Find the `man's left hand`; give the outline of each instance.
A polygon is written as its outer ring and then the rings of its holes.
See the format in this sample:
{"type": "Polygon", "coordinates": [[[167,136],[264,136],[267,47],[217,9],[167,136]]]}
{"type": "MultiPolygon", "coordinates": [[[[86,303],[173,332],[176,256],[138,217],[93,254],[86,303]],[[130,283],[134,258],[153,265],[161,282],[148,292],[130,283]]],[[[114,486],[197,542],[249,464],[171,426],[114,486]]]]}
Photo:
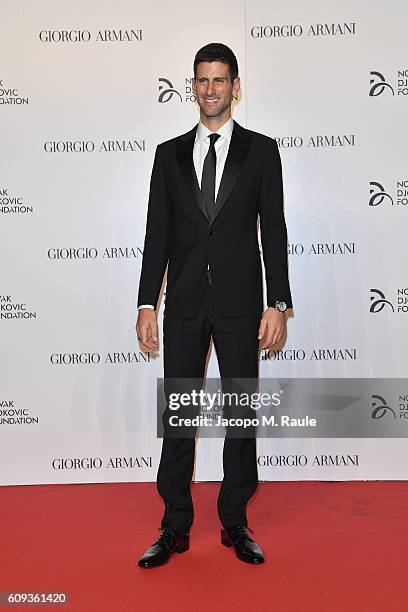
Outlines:
{"type": "Polygon", "coordinates": [[[286,316],[285,311],[283,313],[272,307],[268,307],[263,313],[259,328],[258,337],[260,340],[259,349],[270,348],[278,343],[281,339],[285,328],[286,316]]]}

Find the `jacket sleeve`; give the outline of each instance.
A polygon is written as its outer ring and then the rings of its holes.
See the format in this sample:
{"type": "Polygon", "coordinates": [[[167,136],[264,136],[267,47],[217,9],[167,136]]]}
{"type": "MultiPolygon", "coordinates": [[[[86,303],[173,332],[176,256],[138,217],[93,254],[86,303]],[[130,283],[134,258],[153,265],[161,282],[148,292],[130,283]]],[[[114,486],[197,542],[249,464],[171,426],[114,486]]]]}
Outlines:
{"type": "Polygon", "coordinates": [[[263,164],[260,194],[260,202],[259,209],[262,251],[266,277],[267,299],[267,306],[273,306],[277,300],[286,302],[289,309],[293,307],[288,275],[288,264],[287,231],[284,214],[283,201],[282,169],[280,155],[276,140],[271,139],[263,164]]]}
{"type": "Polygon", "coordinates": [[[164,274],[168,261],[169,253],[170,211],[170,202],[166,187],[163,154],[160,144],[156,149],[151,177],[143,255],[137,305],[152,304],[156,309],[164,274]]]}

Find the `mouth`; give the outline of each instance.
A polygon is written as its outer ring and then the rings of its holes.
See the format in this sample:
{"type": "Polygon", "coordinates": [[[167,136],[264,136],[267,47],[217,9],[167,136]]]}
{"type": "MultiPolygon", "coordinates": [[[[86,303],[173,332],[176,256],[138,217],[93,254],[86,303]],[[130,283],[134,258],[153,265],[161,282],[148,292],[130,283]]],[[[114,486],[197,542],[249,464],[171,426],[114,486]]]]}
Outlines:
{"type": "Polygon", "coordinates": [[[219,100],[219,98],[208,98],[204,97],[204,101],[209,104],[213,104],[218,102],[219,100]]]}

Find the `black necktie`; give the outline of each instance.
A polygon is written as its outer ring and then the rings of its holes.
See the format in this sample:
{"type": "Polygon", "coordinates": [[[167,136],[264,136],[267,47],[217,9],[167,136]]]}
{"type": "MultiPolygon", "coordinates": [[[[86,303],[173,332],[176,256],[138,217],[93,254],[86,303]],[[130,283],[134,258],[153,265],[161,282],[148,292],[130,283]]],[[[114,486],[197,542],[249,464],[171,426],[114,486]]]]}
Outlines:
{"type": "Polygon", "coordinates": [[[216,166],[216,159],[215,142],[221,136],[217,133],[213,133],[209,136],[210,140],[210,144],[209,149],[204,161],[202,175],[201,186],[201,190],[206,211],[210,220],[215,202],[215,188],[216,166]]]}

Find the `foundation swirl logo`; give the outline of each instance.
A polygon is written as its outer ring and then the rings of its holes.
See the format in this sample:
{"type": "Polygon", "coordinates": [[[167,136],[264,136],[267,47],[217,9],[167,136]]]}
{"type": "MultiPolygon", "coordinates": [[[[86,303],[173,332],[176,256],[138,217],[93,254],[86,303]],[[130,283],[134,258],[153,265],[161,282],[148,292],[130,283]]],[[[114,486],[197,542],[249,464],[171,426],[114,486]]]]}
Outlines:
{"type": "Polygon", "coordinates": [[[183,101],[181,95],[174,87],[171,81],[165,78],[161,77],[159,80],[159,92],[158,103],[166,103],[170,101],[174,96],[178,96],[181,102],[183,101]]]}
{"type": "Polygon", "coordinates": [[[386,192],[383,185],[375,181],[370,181],[370,193],[369,206],[377,206],[383,203],[385,199],[388,199],[393,206],[394,203],[392,197],[386,192]]]}
{"type": "Polygon", "coordinates": [[[390,84],[386,82],[384,75],[377,71],[370,71],[370,85],[369,96],[375,97],[381,95],[386,89],[391,90],[393,97],[394,95],[394,89],[390,84]]]}
{"type": "Polygon", "coordinates": [[[373,410],[371,415],[373,419],[379,419],[383,417],[388,413],[392,414],[396,420],[396,414],[394,410],[388,405],[386,401],[383,397],[379,395],[373,394],[372,397],[372,406],[373,410]]]}
{"type": "Polygon", "coordinates": [[[371,293],[370,300],[371,303],[370,310],[371,313],[379,313],[388,305],[394,313],[394,307],[391,302],[387,300],[384,293],[378,289],[370,289],[371,293]]]}

